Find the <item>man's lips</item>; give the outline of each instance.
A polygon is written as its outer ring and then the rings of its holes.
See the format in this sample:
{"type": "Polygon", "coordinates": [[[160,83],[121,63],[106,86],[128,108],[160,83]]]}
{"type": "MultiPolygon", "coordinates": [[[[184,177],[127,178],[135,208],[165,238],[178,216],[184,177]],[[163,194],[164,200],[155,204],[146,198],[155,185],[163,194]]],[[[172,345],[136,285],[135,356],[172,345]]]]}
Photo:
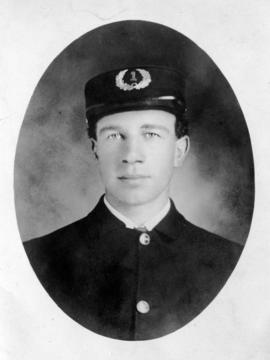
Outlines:
{"type": "Polygon", "coordinates": [[[118,177],[118,179],[123,180],[133,180],[146,179],[151,177],[149,175],[137,174],[129,175],[131,174],[125,174],[127,175],[122,175],[118,177]]]}

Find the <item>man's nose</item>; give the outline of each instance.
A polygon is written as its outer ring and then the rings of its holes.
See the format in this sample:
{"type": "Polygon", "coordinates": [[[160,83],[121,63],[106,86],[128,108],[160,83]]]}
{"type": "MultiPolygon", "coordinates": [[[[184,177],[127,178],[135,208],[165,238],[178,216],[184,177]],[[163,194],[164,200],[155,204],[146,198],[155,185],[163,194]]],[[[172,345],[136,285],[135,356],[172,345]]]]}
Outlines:
{"type": "Polygon", "coordinates": [[[129,164],[136,163],[140,163],[144,162],[145,158],[144,152],[143,149],[143,145],[139,139],[135,138],[129,138],[125,140],[123,148],[122,161],[124,163],[131,163],[129,164]]]}

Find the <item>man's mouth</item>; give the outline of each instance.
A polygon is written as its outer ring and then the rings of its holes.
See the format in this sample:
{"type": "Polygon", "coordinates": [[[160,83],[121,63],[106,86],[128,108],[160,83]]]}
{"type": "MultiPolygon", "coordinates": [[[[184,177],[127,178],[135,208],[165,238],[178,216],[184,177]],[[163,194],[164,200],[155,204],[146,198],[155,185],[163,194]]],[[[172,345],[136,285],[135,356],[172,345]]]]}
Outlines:
{"type": "Polygon", "coordinates": [[[127,175],[122,175],[117,178],[124,181],[126,180],[129,181],[135,180],[133,181],[137,180],[141,180],[150,178],[150,176],[142,174],[125,174],[127,175]]]}

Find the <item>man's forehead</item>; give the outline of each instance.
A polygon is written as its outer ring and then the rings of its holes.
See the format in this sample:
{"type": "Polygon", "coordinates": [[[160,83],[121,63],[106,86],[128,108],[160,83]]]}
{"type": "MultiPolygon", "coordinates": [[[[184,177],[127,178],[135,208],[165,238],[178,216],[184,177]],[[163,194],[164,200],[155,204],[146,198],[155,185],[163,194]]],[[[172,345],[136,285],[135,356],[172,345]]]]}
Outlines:
{"type": "Polygon", "coordinates": [[[100,131],[104,129],[125,128],[125,129],[140,128],[151,128],[168,129],[174,126],[176,117],[172,114],[168,112],[159,110],[137,110],[133,111],[121,112],[105,116],[98,120],[97,125],[97,130],[100,131]]]}

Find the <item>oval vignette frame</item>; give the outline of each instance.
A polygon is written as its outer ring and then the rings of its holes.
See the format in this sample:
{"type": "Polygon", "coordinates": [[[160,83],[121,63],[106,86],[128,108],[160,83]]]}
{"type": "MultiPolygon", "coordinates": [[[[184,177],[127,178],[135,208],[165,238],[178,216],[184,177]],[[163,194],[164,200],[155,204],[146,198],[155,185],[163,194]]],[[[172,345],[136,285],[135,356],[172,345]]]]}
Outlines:
{"type": "MultiPolygon", "coordinates": [[[[105,25],[90,31],[73,42],[60,53],[46,70],[35,89],[26,112],[18,140],[14,173],[15,201],[18,225],[23,241],[42,236],[84,217],[96,204],[103,190],[86,133],[83,87],[89,79],[97,74],[114,69],[142,64],[173,67],[179,70],[185,78],[186,88],[187,116],[189,120],[191,151],[182,168],[175,174],[171,188],[171,196],[178,210],[190,221],[200,227],[245,246],[251,223],[254,203],[254,169],[251,143],[246,123],[238,102],[229,84],[221,72],[207,54],[189,39],[180,33],[163,25],[139,20],[128,20],[105,25]]],[[[101,330],[89,329],[103,335],[101,330]]]]}

